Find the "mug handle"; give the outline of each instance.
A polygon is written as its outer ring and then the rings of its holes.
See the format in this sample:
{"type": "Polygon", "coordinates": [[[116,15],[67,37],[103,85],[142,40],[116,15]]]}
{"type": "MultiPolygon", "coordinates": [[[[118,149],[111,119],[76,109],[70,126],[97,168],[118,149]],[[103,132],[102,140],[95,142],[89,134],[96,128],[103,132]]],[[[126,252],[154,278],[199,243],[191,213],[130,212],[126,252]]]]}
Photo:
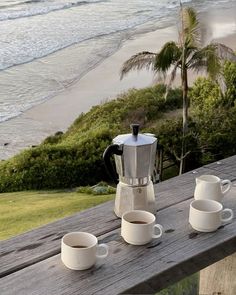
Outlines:
{"type": "Polygon", "coordinates": [[[100,254],[102,255],[96,254],[97,259],[98,258],[104,258],[108,256],[108,251],[109,247],[105,244],[98,244],[97,246],[97,250],[98,248],[105,249],[105,254],[100,254]]]}
{"type": "Polygon", "coordinates": [[[226,190],[222,190],[222,194],[224,195],[230,190],[232,186],[232,182],[229,180],[222,180],[221,183],[222,185],[227,184],[229,185],[224,189],[226,190]]]}
{"type": "Polygon", "coordinates": [[[163,233],[163,227],[159,224],[155,224],[154,227],[154,232],[156,227],[157,228],[158,228],[160,232],[160,233],[156,235],[157,234],[153,234],[152,237],[153,238],[155,239],[161,237],[163,233]]]}
{"type": "Polygon", "coordinates": [[[228,209],[224,209],[221,213],[221,221],[224,222],[228,222],[232,220],[234,216],[233,211],[232,210],[227,208],[228,209]],[[224,218],[223,219],[222,214],[226,212],[229,212],[230,214],[231,215],[227,218],[224,218]]]}

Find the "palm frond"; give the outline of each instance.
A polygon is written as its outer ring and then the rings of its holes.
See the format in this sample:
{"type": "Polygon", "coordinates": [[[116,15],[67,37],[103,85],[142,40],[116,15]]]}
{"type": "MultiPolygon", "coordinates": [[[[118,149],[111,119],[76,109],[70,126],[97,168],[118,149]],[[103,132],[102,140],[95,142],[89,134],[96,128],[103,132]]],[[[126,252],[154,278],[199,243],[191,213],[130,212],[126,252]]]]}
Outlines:
{"type": "Polygon", "coordinates": [[[193,55],[190,61],[190,68],[197,70],[201,69],[205,69],[209,75],[209,76],[215,80],[219,80],[220,79],[216,77],[222,74],[220,70],[222,66],[222,62],[226,61],[227,60],[232,61],[236,61],[236,56],[233,50],[225,45],[220,43],[211,43],[200,50],[196,51],[193,55]]]}
{"type": "Polygon", "coordinates": [[[221,60],[217,53],[215,44],[210,44],[195,52],[192,57],[190,61],[190,66],[188,67],[195,70],[204,69],[205,69],[209,76],[214,80],[216,80],[219,73],[219,69],[221,68],[221,60]]]}
{"type": "Polygon", "coordinates": [[[165,97],[164,95],[165,100],[166,100],[170,89],[172,84],[175,79],[178,67],[179,67],[181,63],[181,58],[174,66],[174,67],[171,72],[170,75],[170,76],[167,86],[166,84],[166,88],[165,97]]]}
{"type": "Polygon", "coordinates": [[[175,42],[166,42],[160,51],[157,55],[155,60],[154,69],[157,72],[161,72],[165,74],[171,66],[171,65],[176,63],[177,59],[178,61],[181,55],[181,52],[179,48],[175,42]]]}
{"type": "Polygon", "coordinates": [[[222,70],[222,61],[227,58],[232,58],[235,56],[232,50],[232,52],[231,53],[231,49],[224,45],[222,46],[224,47],[219,46],[219,47],[215,44],[211,44],[207,46],[198,51],[197,50],[193,56],[192,55],[191,63],[189,67],[190,68],[198,72],[202,70],[206,71],[209,77],[217,82],[221,89],[222,93],[225,93],[226,87],[224,78],[221,68],[222,70]]]}
{"type": "Polygon", "coordinates": [[[157,54],[155,53],[150,52],[146,51],[144,51],[134,55],[124,63],[121,69],[120,75],[120,79],[122,79],[129,71],[134,70],[140,70],[144,68],[150,69],[149,68],[154,66],[155,61],[157,54]]]}
{"type": "Polygon", "coordinates": [[[194,9],[190,7],[185,7],[187,8],[182,9],[182,30],[181,35],[182,41],[183,39],[182,45],[191,45],[195,46],[200,44],[201,40],[201,36],[200,25],[197,15],[194,9]]]}
{"type": "Polygon", "coordinates": [[[185,49],[185,59],[186,65],[188,68],[191,63],[191,61],[196,52],[200,51],[199,50],[199,48],[195,46],[187,46],[185,49]]]}
{"type": "Polygon", "coordinates": [[[189,66],[189,70],[190,69],[196,72],[197,73],[202,71],[206,71],[207,65],[206,61],[204,60],[198,59],[200,60],[196,60],[192,61],[191,62],[189,66]]]}
{"type": "Polygon", "coordinates": [[[225,61],[227,60],[232,61],[236,61],[236,55],[232,49],[225,45],[221,43],[211,43],[211,45],[213,45],[216,51],[216,53],[221,60],[225,61]]]}

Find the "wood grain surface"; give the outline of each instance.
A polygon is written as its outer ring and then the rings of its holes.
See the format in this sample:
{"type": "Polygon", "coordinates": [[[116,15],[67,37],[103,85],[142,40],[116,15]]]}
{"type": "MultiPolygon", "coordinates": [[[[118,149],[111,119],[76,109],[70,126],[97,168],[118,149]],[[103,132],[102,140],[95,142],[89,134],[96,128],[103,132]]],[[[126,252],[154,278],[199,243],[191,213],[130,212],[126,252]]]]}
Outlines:
{"type": "MultiPolygon", "coordinates": [[[[192,199],[196,176],[203,174],[213,174],[225,179],[236,180],[236,156],[202,167],[193,172],[187,173],[156,185],[155,190],[158,207],[157,216],[157,223],[161,223],[166,231],[164,236],[159,240],[145,246],[134,246],[126,244],[120,236],[120,220],[113,214],[113,202],[106,203],[26,233],[0,243],[0,295],[15,294],[57,294],[114,294],[127,293],[151,294],[186,276],[199,270],[231,254],[236,251],[236,222],[234,217],[233,223],[224,226],[214,233],[198,233],[192,230],[188,223],[189,204],[192,199]],[[109,243],[110,253],[106,260],[98,262],[96,266],[89,270],[80,272],[66,269],[60,259],[60,239],[65,233],[78,230],[88,231],[99,237],[99,241],[109,243]]],[[[232,190],[230,194],[225,198],[224,205],[233,209],[236,216],[236,191],[232,190]]]]}

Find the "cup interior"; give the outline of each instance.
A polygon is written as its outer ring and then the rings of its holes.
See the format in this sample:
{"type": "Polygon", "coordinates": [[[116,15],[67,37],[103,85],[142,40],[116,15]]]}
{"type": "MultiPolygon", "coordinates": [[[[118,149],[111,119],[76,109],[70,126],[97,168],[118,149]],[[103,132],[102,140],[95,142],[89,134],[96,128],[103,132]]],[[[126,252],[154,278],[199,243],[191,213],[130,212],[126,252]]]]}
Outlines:
{"type": "Polygon", "coordinates": [[[201,175],[199,178],[204,181],[212,183],[218,183],[220,180],[220,178],[216,176],[212,175],[201,175]]]}
{"type": "Polygon", "coordinates": [[[153,223],[155,220],[155,216],[151,213],[146,211],[138,210],[132,210],[134,211],[130,211],[123,214],[122,219],[130,223],[135,224],[135,223],[139,225],[143,225],[153,223]]]}
{"type": "Polygon", "coordinates": [[[95,246],[97,243],[97,238],[93,235],[89,233],[83,232],[73,232],[67,234],[62,238],[62,242],[66,245],[72,248],[76,248],[80,250],[83,249],[89,248],[95,246]]]}
{"type": "Polygon", "coordinates": [[[205,200],[201,199],[203,200],[196,200],[191,203],[191,207],[195,209],[196,210],[203,212],[218,212],[222,210],[223,208],[223,206],[219,202],[212,200],[205,200]]]}

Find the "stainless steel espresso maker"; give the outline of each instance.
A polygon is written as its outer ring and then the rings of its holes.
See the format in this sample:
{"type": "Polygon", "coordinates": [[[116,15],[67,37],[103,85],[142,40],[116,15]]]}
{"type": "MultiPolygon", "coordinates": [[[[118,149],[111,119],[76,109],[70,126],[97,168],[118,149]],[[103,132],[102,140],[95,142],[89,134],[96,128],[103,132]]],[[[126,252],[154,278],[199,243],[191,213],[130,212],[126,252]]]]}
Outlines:
{"type": "Polygon", "coordinates": [[[153,184],[151,178],[154,168],[157,144],[157,139],[151,134],[139,134],[139,124],[131,124],[132,134],[127,134],[119,135],[113,139],[112,144],[105,149],[103,156],[106,167],[109,173],[117,185],[114,211],[118,217],[121,217],[124,212],[132,210],[145,210],[154,213],[156,212],[155,198],[153,184]],[[116,172],[112,165],[111,158],[114,154],[116,168],[116,172]]]}

